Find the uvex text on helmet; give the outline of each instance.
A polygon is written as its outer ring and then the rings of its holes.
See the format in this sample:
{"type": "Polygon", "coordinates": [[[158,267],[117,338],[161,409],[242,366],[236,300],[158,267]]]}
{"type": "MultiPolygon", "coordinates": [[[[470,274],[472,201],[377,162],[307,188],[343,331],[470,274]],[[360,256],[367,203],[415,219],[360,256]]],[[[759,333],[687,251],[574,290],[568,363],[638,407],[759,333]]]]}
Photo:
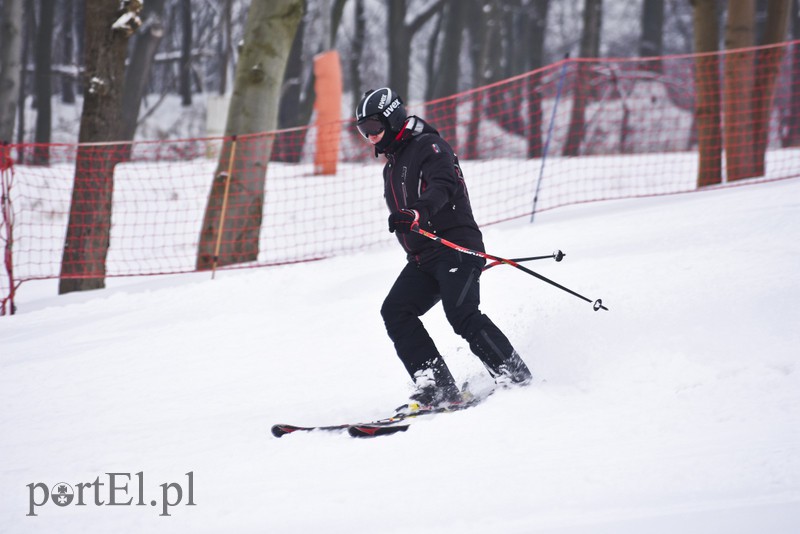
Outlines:
{"type": "MultiPolygon", "coordinates": [[[[367,123],[367,120],[376,118],[383,124],[385,128],[398,133],[402,128],[407,117],[406,111],[400,96],[390,88],[386,87],[375,90],[366,91],[356,110],[356,118],[359,125],[367,123]]],[[[366,136],[369,132],[362,131],[361,133],[366,136]]]]}

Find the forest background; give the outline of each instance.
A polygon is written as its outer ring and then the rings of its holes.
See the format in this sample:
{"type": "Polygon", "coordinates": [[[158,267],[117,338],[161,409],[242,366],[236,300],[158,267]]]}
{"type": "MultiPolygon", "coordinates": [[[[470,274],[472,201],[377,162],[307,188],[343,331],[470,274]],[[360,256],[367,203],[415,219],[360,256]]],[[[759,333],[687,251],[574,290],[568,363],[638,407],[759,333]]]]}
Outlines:
{"type": "MultiPolygon", "coordinates": [[[[313,122],[314,89],[313,58],[322,51],[337,50],[341,58],[344,90],[351,103],[342,109],[347,117],[364,90],[385,85],[393,86],[408,102],[428,101],[485,85],[556,62],[564,57],[644,57],[693,53],[699,47],[735,48],[736,34],[730,21],[749,28],[753,44],[764,44],[772,23],[786,29],[785,39],[800,39],[800,8],[797,0],[747,0],[728,3],[715,0],[649,0],[622,2],[595,0],[306,0],[300,3],[304,9],[291,48],[280,88],[278,128],[302,127],[313,122]],[[706,35],[716,36],[716,43],[698,43],[706,35]]],[[[125,64],[125,81],[121,102],[121,129],[114,140],[142,140],[196,137],[223,133],[209,128],[208,110],[232,91],[236,62],[240,54],[250,0],[149,0],[145,2],[106,0],[123,10],[138,8],[138,24],[120,58],[125,64]]],[[[0,96],[0,140],[12,143],[76,143],[85,86],[85,60],[86,2],[75,0],[0,0],[0,40],[19,34],[20,90],[0,96]]],[[[5,49],[0,62],[4,80],[13,66],[14,50],[5,49]]]]}

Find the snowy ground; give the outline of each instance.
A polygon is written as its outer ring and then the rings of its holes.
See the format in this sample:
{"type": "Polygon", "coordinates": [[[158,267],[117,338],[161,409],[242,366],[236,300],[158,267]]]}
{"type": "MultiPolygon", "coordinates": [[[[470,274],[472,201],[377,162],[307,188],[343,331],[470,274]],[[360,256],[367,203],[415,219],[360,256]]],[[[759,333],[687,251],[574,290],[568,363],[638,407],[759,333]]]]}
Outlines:
{"type": "MultiPolygon", "coordinates": [[[[508,257],[566,251],[564,262],[535,262],[531,268],[593,299],[602,297],[610,312],[594,312],[590,305],[507,266],[493,268],[483,276],[483,310],[505,330],[541,382],[523,390],[501,392],[476,409],[417,422],[406,434],[364,441],[341,435],[313,434],[271,438],[268,427],[275,422],[315,424],[381,417],[403,400],[410,386],[383,330],[378,309],[404,258],[396,248],[304,265],[208,275],[111,280],[109,290],[55,297],[55,281],[24,284],[18,296],[19,313],[0,322],[0,532],[178,532],[348,533],[355,531],[413,533],[795,533],[800,532],[800,286],[800,179],[692,194],[574,206],[540,214],[534,226],[519,222],[486,229],[488,251],[508,257]],[[62,481],[74,489],[74,502],[61,508],[46,495],[62,481]]],[[[486,384],[487,377],[436,307],[425,320],[458,379],[486,384]]]]}

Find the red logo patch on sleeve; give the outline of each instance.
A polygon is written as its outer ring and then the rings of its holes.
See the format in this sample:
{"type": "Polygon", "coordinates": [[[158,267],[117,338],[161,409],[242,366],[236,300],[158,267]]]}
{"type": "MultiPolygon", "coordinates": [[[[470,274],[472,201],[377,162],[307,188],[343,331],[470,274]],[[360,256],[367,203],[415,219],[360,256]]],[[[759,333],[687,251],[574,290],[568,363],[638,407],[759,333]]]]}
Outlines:
{"type": "Polygon", "coordinates": [[[441,153],[441,150],[438,145],[434,143],[433,145],[432,143],[432,147],[435,153],[441,153]]]}

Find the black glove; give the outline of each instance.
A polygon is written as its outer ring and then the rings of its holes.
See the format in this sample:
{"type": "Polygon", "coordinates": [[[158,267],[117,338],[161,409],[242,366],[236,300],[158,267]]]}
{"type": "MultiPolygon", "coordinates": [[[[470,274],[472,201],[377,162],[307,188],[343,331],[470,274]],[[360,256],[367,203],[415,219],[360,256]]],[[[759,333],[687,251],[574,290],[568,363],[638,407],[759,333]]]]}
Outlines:
{"type": "Polygon", "coordinates": [[[412,227],[419,224],[420,218],[420,212],[412,209],[401,209],[400,211],[393,213],[389,216],[388,223],[390,232],[395,232],[402,234],[406,234],[410,232],[412,227]]]}

